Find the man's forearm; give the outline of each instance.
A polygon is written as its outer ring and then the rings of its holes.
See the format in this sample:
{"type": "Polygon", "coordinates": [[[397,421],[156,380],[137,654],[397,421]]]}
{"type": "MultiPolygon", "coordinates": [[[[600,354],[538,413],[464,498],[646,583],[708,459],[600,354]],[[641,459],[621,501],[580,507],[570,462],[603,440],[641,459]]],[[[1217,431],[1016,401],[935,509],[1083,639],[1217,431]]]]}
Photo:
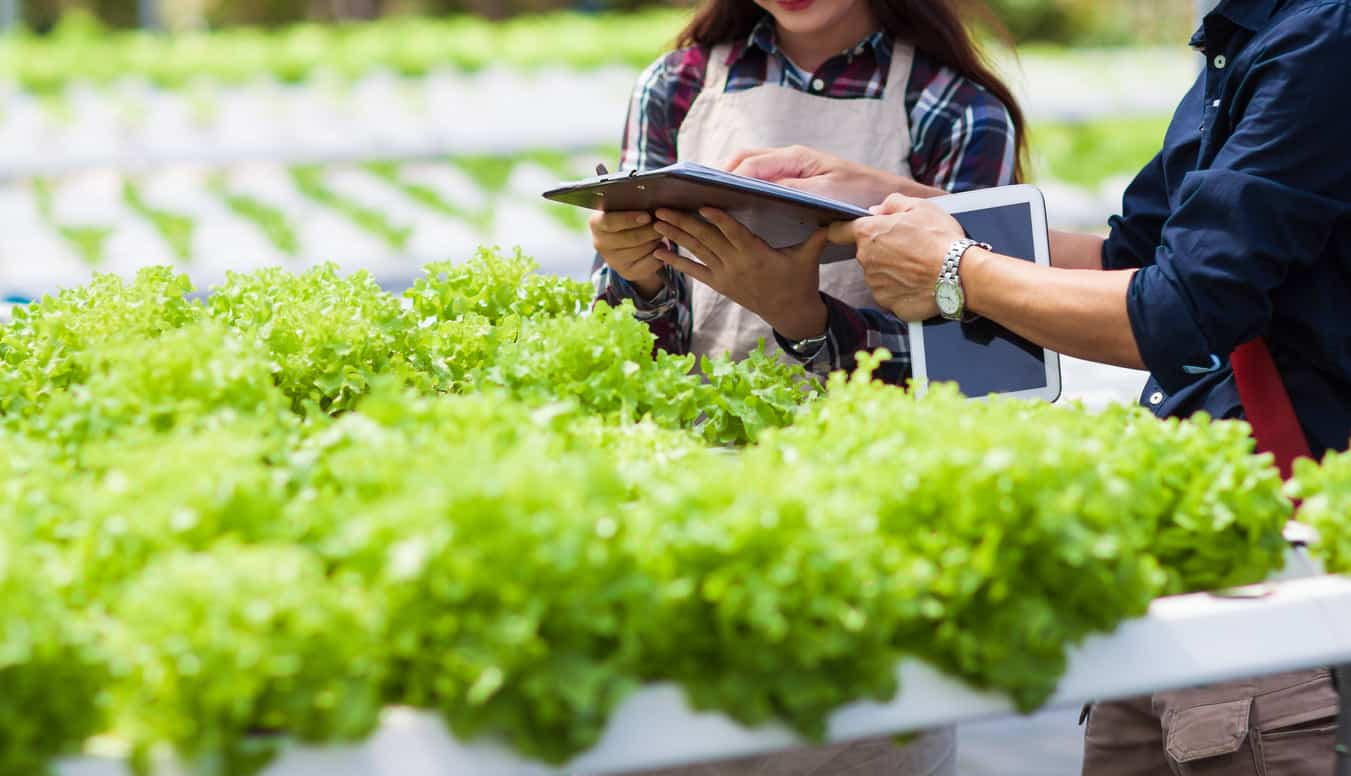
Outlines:
{"type": "Polygon", "coordinates": [[[963,259],[961,272],[968,308],[1034,342],[1066,355],[1136,369],[1145,368],[1133,334],[1126,304],[1128,286],[1135,270],[1090,272],[1072,269],[1042,267],[1028,262],[973,248],[963,259]]]}
{"type": "Polygon", "coordinates": [[[1105,239],[1100,236],[1054,230],[1050,230],[1049,239],[1052,266],[1064,269],[1099,270],[1103,269],[1102,252],[1105,239]]]}

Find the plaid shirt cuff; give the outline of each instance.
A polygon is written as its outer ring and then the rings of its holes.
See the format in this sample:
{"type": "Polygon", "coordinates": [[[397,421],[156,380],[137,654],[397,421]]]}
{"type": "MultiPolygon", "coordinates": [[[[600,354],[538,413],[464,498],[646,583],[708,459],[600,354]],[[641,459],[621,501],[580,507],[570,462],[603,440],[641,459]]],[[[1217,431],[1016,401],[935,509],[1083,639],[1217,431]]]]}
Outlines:
{"type": "Polygon", "coordinates": [[[663,286],[652,298],[645,298],[631,283],[614,271],[608,271],[607,285],[603,294],[607,301],[616,304],[626,299],[633,301],[636,312],[635,317],[645,322],[664,318],[670,315],[678,300],[676,285],[671,276],[670,267],[662,267],[663,286]]]}
{"type": "Polygon", "coordinates": [[[824,376],[838,370],[851,371],[856,367],[856,354],[861,351],[871,351],[884,347],[892,353],[893,358],[880,367],[875,377],[887,382],[900,384],[910,376],[910,354],[908,332],[906,324],[885,311],[857,309],[822,292],[821,297],[828,309],[827,334],[825,342],[809,353],[795,351],[789,341],[776,331],[775,340],[785,352],[802,363],[804,368],[815,375],[824,376]]]}

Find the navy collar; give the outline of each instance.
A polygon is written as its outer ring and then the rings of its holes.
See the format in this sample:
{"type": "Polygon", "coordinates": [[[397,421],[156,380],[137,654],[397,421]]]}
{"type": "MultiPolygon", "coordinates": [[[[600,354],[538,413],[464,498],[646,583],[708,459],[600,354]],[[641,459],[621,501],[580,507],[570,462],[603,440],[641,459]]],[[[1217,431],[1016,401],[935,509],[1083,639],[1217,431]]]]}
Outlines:
{"type": "MultiPolygon", "coordinates": [[[[778,44],[773,16],[766,14],[756,23],[739,54],[735,49],[727,64],[732,64],[752,48],[758,48],[767,54],[783,56],[778,44]]],[[[840,55],[854,56],[863,47],[868,47],[879,53],[889,41],[884,31],[879,28],[857,44],[841,52],[840,55]]]]}
{"type": "Polygon", "coordinates": [[[1265,27],[1282,3],[1282,0],[1223,0],[1212,13],[1220,15],[1237,25],[1251,32],[1256,32],[1265,27]]]}
{"type": "Polygon", "coordinates": [[[1193,36],[1189,44],[1194,48],[1202,49],[1206,46],[1206,26],[1216,17],[1221,17],[1233,24],[1250,32],[1256,32],[1264,27],[1283,3],[1283,0],[1221,0],[1218,6],[1205,17],[1201,26],[1193,36]]]}

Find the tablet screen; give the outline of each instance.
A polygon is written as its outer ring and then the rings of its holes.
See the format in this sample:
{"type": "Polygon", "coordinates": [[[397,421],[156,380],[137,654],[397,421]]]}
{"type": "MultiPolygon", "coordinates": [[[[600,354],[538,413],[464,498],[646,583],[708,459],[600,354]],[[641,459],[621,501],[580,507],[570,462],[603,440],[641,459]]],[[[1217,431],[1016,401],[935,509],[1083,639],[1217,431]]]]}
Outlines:
{"type": "MultiPolygon", "coordinates": [[[[937,318],[923,323],[924,345],[928,379],[932,382],[955,382],[967,397],[980,397],[991,393],[1039,389],[1047,386],[1045,352],[1041,347],[983,318],[964,323],[937,318]]],[[[973,239],[991,244],[998,253],[1035,262],[1035,249],[1030,205],[1022,203],[953,214],[973,239]]]]}

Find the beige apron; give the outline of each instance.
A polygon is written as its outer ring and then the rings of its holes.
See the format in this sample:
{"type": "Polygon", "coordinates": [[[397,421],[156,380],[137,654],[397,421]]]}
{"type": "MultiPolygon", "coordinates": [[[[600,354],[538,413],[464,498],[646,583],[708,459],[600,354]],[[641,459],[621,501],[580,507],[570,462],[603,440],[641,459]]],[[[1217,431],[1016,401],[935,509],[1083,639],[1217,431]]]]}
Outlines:
{"type": "MultiPolygon", "coordinates": [[[[716,46],[710,54],[704,85],[678,131],[678,159],[721,168],[738,150],[801,144],[878,169],[893,170],[909,177],[910,129],[905,103],[905,94],[914,58],[913,46],[896,42],[884,93],[880,99],[835,99],[772,84],[726,93],[728,45],[716,46]]],[[[762,319],[699,281],[690,278],[692,297],[692,352],[701,355],[731,354],[734,359],[743,359],[763,338],[771,350],[777,350],[772,330],[762,319]]],[[[821,267],[821,290],[855,307],[881,307],[874,299],[857,261],[849,260],[821,267]]],[[[876,203],[852,203],[866,207],[876,203]]]]}
{"type": "MultiPolygon", "coordinates": [[[[769,84],[738,92],[726,93],[728,45],[716,47],[711,53],[704,88],[694,102],[678,133],[679,159],[720,167],[741,149],[802,144],[876,168],[894,170],[909,176],[910,130],[904,97],[914,57],[914,47],[897,42],[882,99],[833,99],[769,84]]],[[[956,772],[955,730],[944,728],[923,734],[902,748],[893,744],[890,738],[879,738],[713,764],[653,772],[647,776],[947,776],[956,772]]],[[[728,352],[741,359],[763,338],[775,351],[772,329],[757,316],[691,277],[693,326],[692,351],[703,356],[728,352]]],[[[855,307],[878,307],[856,261],[850,260],[822,267],[821,289],[855,307]]]]}

